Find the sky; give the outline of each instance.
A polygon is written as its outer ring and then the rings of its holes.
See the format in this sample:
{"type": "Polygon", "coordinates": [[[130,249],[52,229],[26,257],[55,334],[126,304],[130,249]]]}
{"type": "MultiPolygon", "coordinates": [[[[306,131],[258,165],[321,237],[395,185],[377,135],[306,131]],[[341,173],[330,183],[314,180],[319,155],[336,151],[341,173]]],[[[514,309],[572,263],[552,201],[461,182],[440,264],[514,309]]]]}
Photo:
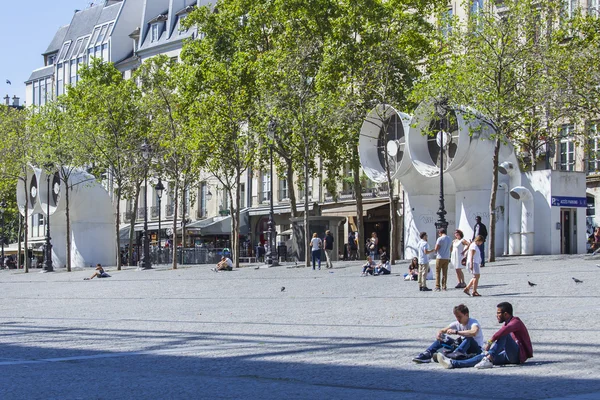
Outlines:
{"type": "Polygon", "coordinates": [[[26,1],[0,0],[0,7],[2,19],[2,31],[0,35],[0,101],[4,102],[4,97],[8,94],[11,98],[15,95],[20,98],[20,105],[25,101],[25,86],[24,81],[28,79],[32,71],[44,66],[42,54],[47,48],[59,27],[70,23],[75,10],[88,8],[92,0],[32,0],[26,1]],[[7,84],[6,80],[11,81],[11,85],[7,84]]]}

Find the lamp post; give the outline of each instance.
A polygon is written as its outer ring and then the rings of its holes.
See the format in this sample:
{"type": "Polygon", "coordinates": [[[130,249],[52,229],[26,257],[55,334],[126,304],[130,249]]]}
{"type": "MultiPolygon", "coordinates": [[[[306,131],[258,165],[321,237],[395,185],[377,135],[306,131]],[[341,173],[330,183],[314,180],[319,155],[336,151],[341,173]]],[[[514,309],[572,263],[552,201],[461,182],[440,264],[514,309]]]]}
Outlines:
{"type": "Polygon", "coordinates": [[[6,210],[7,204],[5,201],[1,201],[0,204],[0,227],[1,235],[0,233],[1,249],[1,257],[0,261],[4,266],[4,260],[5,256],[4,249],[4,244],[5,240],[4,235],[4,214],[6,210]]]}
{"type": "Polygon", "coordinates": [[[437,230],[442,229],[447,229],[448,223],[445,218],[446,212],[445,208],[443,180],[444,170],[444,150],[451,139],[450,134],[445,131],[448,110],[444,104],[440,103],[436,103],[436,113],[440,120],[440,130],[436,135],[436,140],[437,144],[440,148],[440,185],[439,208],[436,214],[438,215],[438,219],[435,225],[437,230]]]}
{"type": "Polygon", "coordinates": [[[158,198],[158,263],[162,263],[162,244],[161,239],[162,241],[161,220],[161,199],[165,188],[160,178],[159,178],[158,182],[155,186],[155,190],[158,198]]]}
{"type": "Polygon", "coordinates": [[[146,163],[144,173],[144,224],[142,237],[143,249],[143,253],[141,259],[140,257],[139,269],[145,270],[153,268],[151,265],[150,254],[148,230],[148,214],[147,209],[148,205],[147,200],[147,192],[148,184],[147,186],[148,170],[148,161],[150,157],[151,151],[151,145],[145,140],[140,149],[143,157],[146,163]]]}
{"type": "MultiPolygon", "coordinates": [[[[47,177],[47,198],[46,227],[45,248],[44,257],[45,255],[44,266],[44,272],[52,272],[54,271],[52,263],[52,248],[50,232],[50,200],[51,196],[50,185],[51,176],[48,172],[47,177]]],[[[54,168],[52,164],[44,165],[48,171],[50,171],[54,168]]]]}
{"type": "Polygon", "coordinates": [[[278,253],[275,242],[277,233],[275,227],[274,216],[273,181],[273,146],[275,138],[275,130],[277,123],[273,120],[271,120],[268,125],[267,131],[271,141],[269,145],[270,157],[270,183],[271,189],[268,233],[269,241],[269,250],[265,255],[265,261],[272,266],[279,266],[278,257],[278,253]]]}

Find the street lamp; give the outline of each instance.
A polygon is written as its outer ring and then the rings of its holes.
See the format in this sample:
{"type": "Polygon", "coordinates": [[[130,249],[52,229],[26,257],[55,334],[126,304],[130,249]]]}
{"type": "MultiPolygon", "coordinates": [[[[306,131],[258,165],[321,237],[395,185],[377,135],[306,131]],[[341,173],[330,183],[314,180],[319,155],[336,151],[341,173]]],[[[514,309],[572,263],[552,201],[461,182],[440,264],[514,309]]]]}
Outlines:
{"type": "Polygon", "coordinates": [[[275,131],[277,123],[273,120],[271,120],[268,125],[267,132],[271,140],[269,145],[270,155],[270,187],[271,185],[270,207],[268,228],[269,246],[269,250],[265,255],[265,261],[272,266],[279,266],[278,257],[278,253],[275,242],[277,233],[275,228],[274,215],[273,177],[273,147],[275,139],[275,131]]]}
{"type": "Polygon", "coordinates": [[[4,249],[4,240],[5,242],[4,233],[4,214],[6,210],[7,204],[5,201],[1,201],[0,204],[0,227],[1,235],[0,233],[1,249],[1,257],[0,261],[1,265],[4,265],[4,260],[5,256],[4,249]]]}
{"type": "Polygon", "coordinates": [[[155,190],[158,198],[158,263],[162,262],[161,252],[162,254],[162,246],[161,239],[162,241],[161,220],[161,199],[165,188],[160,178],[159,178],[158,182],[155,186],[155,190]]]}
{"type": "Polygon", "coordinates": [[[147,199],[147,192],[148,184],[147,186],[148,170],[148,163],[150,156],[152,150],[150,145],[145,139],[140,148],[142,156],[146,163],[144,171],[144,224],[142,237],[143,249],[143,253],[141,259],[140,257],[139,269],[145,270],[153,268],[151,265],[150,254],[148,230],[148,214],[147,210],[148,206],[147,199]]]}
{"type": "Polygon", "coordinates": [[[53,170],[53,164],[46,164],[45,167],[48,172],[47,175],[47,197],[46,228],[45,249],[44,272],[52,272],[54,271],[52,263],[52,248],[50,232],[50,200],[51,192],[50,187],[51,175],[49,171],[53,170]]]}
{"type": "Polygon", "coordinates": [[[444,169],[444,150],[449,144],[452,136],[445,130],[448,117],[448,110],[445,104],[438,102],[435,106],[435,111],[440,120],[440,130],[436,135],[436,140],[437,144],[440,148],[440,187],[439,208],[436,214],[438,215],[438,220],[435,224],[436,230],[443,229],[447,230],[448,223],[445,218],[446,212],[445,208],[443,179],[444,169]]]}

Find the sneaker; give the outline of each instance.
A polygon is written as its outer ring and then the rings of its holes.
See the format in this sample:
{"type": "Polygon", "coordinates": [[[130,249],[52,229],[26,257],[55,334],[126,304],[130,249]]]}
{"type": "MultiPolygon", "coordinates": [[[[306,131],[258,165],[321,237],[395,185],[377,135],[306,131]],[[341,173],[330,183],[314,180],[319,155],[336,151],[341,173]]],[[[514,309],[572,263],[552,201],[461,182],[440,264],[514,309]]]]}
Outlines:
{"type": "Polygon", "coordinates": [[[216,268],[211,268],[211,271],[216,272],[216,268]]]}
{"type": "Polygon", "coordinates": [[[437,358],[438,361],[440,365],[447,369],[453,369],[452,360],[446,357],[442,354],[439,354],[437,358]]]}
{"type": "Polygon", "coordinates": [[[488,369],[493,367],[493,363],[486,357],[484,357],[479,363],[474,366],[475,368],[480,369],[488,369]]]}
{"type": "Polygon", "coordinates": [[[438,352],[437,352],[435,353],[434,353],[432,358],[435,363],[439,363],[438,357],[442,354],[438,352]]]}
{"type": "Polygon", "coordinates": [[[435,290],[435,292],[440,292],[440,288],[436,287],[435,290]]]}
{"type": "Polygon", "coordinates": [[[430,363],[431,361],[431,355],[427,352],[425,352],[418,355],[418,356],[412,359],[413,362],[420,363],[430,363]]]}
{"type": "Polygon", "coordinates": [[[420,289],[422,290],[420,291],[432,291],[432,289],[426,287],[424,287],[420,289]]]}

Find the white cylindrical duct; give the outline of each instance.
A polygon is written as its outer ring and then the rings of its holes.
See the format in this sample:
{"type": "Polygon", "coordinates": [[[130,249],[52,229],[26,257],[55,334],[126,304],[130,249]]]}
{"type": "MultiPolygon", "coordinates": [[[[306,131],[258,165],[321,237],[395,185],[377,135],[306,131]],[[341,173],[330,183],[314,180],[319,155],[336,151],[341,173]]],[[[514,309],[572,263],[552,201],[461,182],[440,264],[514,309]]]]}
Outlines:
{"type": "Polygon", "coordinates": [[[505,256],[509,254],[509,218],[510,220],[509,213],[509,188],[507,184],[502,182],[499,186],[504,192],[504,213],[503,226],[504,230],[503,239],[503,255],[505,256]]]}
{"type": "Polygon", "coordinates": [[[18,208],[21,214],[28,217],[42,212],[39,201],[39,184],[42,171],[38,168],[31,166],[27,166],[27,173],[24,179],[19,179],[17,183],[16,199],[18,208]]]}
{"type": "Polygon", "coordinates": [[[511,189],[510,194],[513,198],[521,202],[521,224],[520,231],[521,253],[523,255],[532,255],[534,247],[534,221],[533,198],[531,191],[523,186],[518,186],[511,189]]]}

